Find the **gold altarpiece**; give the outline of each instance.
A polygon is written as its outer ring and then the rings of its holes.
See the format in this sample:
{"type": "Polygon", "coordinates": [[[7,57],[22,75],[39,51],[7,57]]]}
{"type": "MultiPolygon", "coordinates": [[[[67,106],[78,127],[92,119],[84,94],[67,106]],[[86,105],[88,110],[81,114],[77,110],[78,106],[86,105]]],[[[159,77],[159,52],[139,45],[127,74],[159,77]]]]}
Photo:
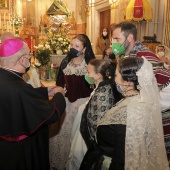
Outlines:
{"type": "Polygon", "coordinates": [[[77,34],[76,29],[76,23],[75,19],[74,12],[70,13],[67,7],[63,2],[59,1],[54,1],[52,5],[50,7],[46,12],[45,14],[40,16],[39,35],[39,43],[43,43],[46,41],[48,32],[52,32],[56,34],[60,33],[60,32],[70,38],[74,37],[77,34]]]}

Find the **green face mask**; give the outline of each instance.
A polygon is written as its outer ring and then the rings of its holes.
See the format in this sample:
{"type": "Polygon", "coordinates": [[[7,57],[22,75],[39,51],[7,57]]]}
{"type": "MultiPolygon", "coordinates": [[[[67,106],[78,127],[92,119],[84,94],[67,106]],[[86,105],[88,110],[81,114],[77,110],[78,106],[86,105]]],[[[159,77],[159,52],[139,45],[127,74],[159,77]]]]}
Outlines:
{"type": "Polygon", "coordinates": [[[92,82],[90,78],[86,75],[85,74],[85,80],[91,85],[95,83],[93,82],[92,82]]]}
{"type": "Polygon", "coordinates": [[[112,50],[115,55],[121,55],[125,53],[125,48],[123,44],[117,43],[113,43],[112,46],[112,50]]]}

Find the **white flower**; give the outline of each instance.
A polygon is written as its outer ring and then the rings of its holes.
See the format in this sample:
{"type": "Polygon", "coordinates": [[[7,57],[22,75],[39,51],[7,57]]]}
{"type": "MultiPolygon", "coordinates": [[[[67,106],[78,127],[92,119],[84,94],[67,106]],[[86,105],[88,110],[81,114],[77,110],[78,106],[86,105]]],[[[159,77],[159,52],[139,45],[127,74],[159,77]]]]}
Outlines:
{"type": "Polygon", "coordinates": [[[41,43],[40,45],[39,43],[38,48],[43,48],[44,47],[41,43]]]}
{"type": "Polygon", "coordinates": [[[16,26],[20,26],[23,25],[23,20],[20,16],[16,15],[14,17],[13,15],[13,20],[10,22],[16,26]]]}
{"type": "Polygon", "coordinates": [[[46,44],[45,43],[45,48],[48,49],[50,49],[50,45],[46,44]]]}
{"type": "Polygon", "coordinates": [[[56,42],[54,41],[52,41],[52,44],[56,44],[56,42]]]}
{"type": "Polygon", "coordinates": [[[62,55],[63,54],[62,50],[57,50],[56,54],[57,52],[57,55],[62,55]]]}
{"type": "Polygon", "coordinates": [[[51,49],[54,50],[61,50],[63,54],[64,53],[65,54],[67,50],[68,53],[68,47],[70,43],[70,39],[65,36],[67,35],[59,33],[57,34],[52,32],[48,32],[47,34],[48,38],[47,41],[50,46],[51,49]]]}
{"type": "Polygon", "coordinates": [[[64,39],[60,37],[59,39],[58,37],[58,41],[62,41],[64,39]]]}

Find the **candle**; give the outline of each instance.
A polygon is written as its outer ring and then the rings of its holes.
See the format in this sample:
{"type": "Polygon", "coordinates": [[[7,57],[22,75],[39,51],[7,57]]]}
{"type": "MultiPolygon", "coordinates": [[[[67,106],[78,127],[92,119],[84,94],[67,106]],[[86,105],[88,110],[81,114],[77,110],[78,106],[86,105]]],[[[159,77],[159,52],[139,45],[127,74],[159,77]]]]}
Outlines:
{"type": "Polygon", "coordinates": [[[8,15],[8,31],[10,31],[10,12],[8,15]]]}
{"type": "Polygon", "coordinates": [[[13,21],[12,28],[12,32],[14,32],[14,23],[13,21]]]}
{"type": "Polygon", "coordinates": [[[8,14],[8,20],[10,23],[10,14],[8,14]]]}
{"type": "Polygon", "coordinates": [[[1,24],[1,12],[0,15],[0,29],[2,29],[1,24]]]}
{"type": "Polygon", "coordinates": [[[5,21],[5,16],[6,14],[4,12],[4,23],[5,21]]]}

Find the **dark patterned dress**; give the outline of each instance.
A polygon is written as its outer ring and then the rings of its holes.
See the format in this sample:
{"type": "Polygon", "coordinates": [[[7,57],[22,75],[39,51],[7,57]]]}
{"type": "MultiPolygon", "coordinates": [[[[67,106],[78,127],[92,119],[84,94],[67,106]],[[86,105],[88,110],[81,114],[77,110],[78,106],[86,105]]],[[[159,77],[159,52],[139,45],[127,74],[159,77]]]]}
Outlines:
{"type": "Polygon", "coordinates": [[[87,139],[88,137],[90,141],[94,139],[94,136],[96,132],[96,127],[98,122],[103,116],[115,103],[120,97],[117,92],[116,88],[112,88],[112,86],[109,82],[109,80],[104,80],[106,81],[101,82],[97,88],[92,92],[89,101],[79,107],[79,109],[78,113],[74,122],[74,125],[72,131],[72,138],[71,149],[69,157],[67,164],[67,170],[79,170],[80,166],[80,165],[87,150],[87,145],[86,145],[81,133],[80,134],[80,121],[81,123],[81,131],[82,133],[82,129],[87,130],[87,132],[83,131],[83,135],[85,133],[84,132],[88,134],[87,139]],[[83,112],[83,117],[82,115],[83,112]]]}
{"type": "Polygon", "coordinates": [[[116,88],[111,88],[113,87],[109,84],[109,80],[102,81],[96,89],[94,94],[86,106],[83,113],[81,122],[80,127],[80,131],[85,142],[88,148],[91,144],[93,142],[96,131],[98,121],[102,118],[107,111],[118,101],[119,101],[121,97],[116,88]]]}

